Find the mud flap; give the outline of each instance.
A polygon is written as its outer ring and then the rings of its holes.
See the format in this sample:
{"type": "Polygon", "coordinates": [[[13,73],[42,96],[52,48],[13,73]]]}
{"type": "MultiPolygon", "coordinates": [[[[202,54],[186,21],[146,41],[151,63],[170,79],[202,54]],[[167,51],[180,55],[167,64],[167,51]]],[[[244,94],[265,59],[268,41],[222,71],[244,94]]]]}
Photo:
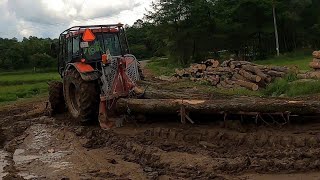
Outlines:
{"type": "Polygon", "coordinates": [[[79,62],[75,63],[69,63],[66,68],[66,70],[68,70],[72,67],[74,67],[79,73],[81,77],[84,81],[94,81],[98,79],[102,76],[102,73],[99,71],[98,70],[94,70],[92,66],[91,65],[79,62]]]}
{"type": "Polygon", "coordinates": [[[94,71],[90,72],[80,73],[81,77],[84,81],[93,81],[99,79],[101,76],[102,75],[101,72],[97,71],[94,71]]]}

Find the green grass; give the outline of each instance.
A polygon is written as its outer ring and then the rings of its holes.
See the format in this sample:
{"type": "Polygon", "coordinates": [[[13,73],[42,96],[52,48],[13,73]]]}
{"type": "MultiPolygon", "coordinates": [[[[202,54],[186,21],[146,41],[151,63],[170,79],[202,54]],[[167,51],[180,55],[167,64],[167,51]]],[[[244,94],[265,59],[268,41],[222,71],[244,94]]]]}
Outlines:
{"type": "Polygon", "coordinates": [[[8,104],[6,103],[16,101],[18,100],[32,98],[40,96],[46,94],[48,91],[48,82],[61,79],[58,73],[56,72],[33,73],[32,71],[18,71],[14,72],[4,72],[0,73],[0,105],[8,104]]]}
{"type": "Polygon", "coordinates": [[[313,61],[312,60],[312,51],[306,50],[304,51],[300,51],[293,53],[283,54],[278,57],[274,57],[264,60],[255,61],[255,63],[265,65],[276,65],[280,66],[297,67],[301,70],[310,70],[309,66],[309,62],[313,61]]]}
{"type": "Polygon", "coordinates": [[[173,75],[176,68],[182,68],[182,66],[176,63],[169,59],[163,58],[152,58],[148,63],[146,66],[146,68],[150,70],[153,74],[157,76],[164,75],[173,75]]]}
{"type": "Polygon", "coordinates": [[[270,83],[264,91],[263,90],[264,95],[269,96],[278,96],[282,95],[290,97],[304,96],[313,94],[317,94],[320,93],[320,80],[312,80],[300,81],[296,79],[293,75],[290,75],[285,78],[274,80],[276,81],[271,84],[270,83]]]}
{"type": "Polygon", "coordinates": [[[17,73],[11,74],[0,74],[0,86],[17,85],[27,84],[31,84],[43,82],[46,82],[60,79],[60,77],[58,73],[26,73],[22,72],[19,74],[15,74],[17,73]]]}
{"type": "Polygon", "coordinates": [[[34,71],[30,69],[18,70],[14,70],[6,71],[2,69],[0,69],[0,76],[7,75],[17,75],[26,74],[47,73],[57,73],[57,69],[55,68],[50,68],[46,69],[37,69],[35,73],[34,71]]]}
{"type": "Polygon", "coordinates": [[[47,92],[48,88],[48,87],[47,83],[43,82],[41,83],[32,84],[24,85],[16,85],[4,86],[0,86],[0,102],[4,102],[15,101],[22,98],[28,98],[32,97],[36,95],[42,94],[47,92]]]}

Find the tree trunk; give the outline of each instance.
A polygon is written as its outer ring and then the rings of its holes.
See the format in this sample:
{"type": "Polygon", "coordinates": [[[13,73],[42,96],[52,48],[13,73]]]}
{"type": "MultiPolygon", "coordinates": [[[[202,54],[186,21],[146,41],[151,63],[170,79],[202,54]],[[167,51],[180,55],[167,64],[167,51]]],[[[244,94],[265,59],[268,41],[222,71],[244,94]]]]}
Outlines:
{"type": "Polygon", "coordinates": [[[289,112],[292,114],[300,115],[315,114],[320,114],[320,101],[302,101],[304,100],[291,101],[282,99],[262,98],[248,98],[237,98],[225,100],[192,100],[170,99],[119,99],[116,104],[116,108],[119,113],[127,113],[127,110],[129,107],[132,113],[140,113],[151,114],[155,113],[168,114],[176,114],[183,104],[188,112],[200,113],[205,114],[218,114],[223,112],[232,113],[236,114],[242,112],[274,113],[289,112]]]}
{"type": "Polygon", "coordinates": [[[277,25],[276,15],[275,2],[273,2],[273,14],[274,24],[275,34],[276,48],[277,56],[280,56],[279,43],[279,39],[277,25]]]}

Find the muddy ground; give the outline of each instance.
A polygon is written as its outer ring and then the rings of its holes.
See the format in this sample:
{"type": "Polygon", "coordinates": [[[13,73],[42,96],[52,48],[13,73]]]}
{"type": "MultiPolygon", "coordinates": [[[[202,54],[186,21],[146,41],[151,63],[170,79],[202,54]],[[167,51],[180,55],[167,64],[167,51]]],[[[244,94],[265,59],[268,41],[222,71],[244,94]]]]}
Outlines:
{"type": "Polygon", "coordinates": [[[155,115],[133,120],[129,120],[124,123],[124,127],[102,132],[98,125],[82,126],[66,114],[53,117],[49,116],[46,98],[33,102],[11,105],[0,109],[0,179],[123,179],[243,179],[320,179],[320,124],[317,117],[308,118],[302,117],[295,117],[291,123],[283,125],[277,124],[271,125],[250,123],[240,123],[239,117],[229,117],[227,122],[222,122],[223,116],[204,117],[200,116],[192,116],[197,123],[196,125],[181,125],[178,115],[164,116],[155,115]]]}
{"type": "Polygon", "coordinates": [[[290,125],[269,127],[262,125],[246,124],[242,125],[237,121],[230,120],[225,124],[220,122],[212,123],[207,122],[200,125],[181,125],[176,117],[148,117],[147,122],[126,122],[125,127],[103,132],[97,125],[87,126],[82,126],[65,114],[54,118],[47,116],[46,102],[41,100],[33,103],[10,106],[0,111],[0,176],[4,179],[259,179],[319,179],[320,158],[320,124],[316,121],[291,123],[290,125]]]}

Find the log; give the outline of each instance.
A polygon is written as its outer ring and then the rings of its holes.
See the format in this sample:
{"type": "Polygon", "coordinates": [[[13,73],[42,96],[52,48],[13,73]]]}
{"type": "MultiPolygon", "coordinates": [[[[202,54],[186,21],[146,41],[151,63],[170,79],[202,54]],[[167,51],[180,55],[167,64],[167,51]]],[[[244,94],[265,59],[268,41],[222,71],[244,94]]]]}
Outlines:
{"type": "Polygon", "coordinates": [[[212,59],[208,59],[208,60],[203,63],[206,64],[207,67],[211,66],[209,67],[214,67],[214,68],[218,67],[220,63],[219,62],[219,61],[212,59]]]}
{"type": "Polygon", "coordinates": [[[313,62],[320,63],[320,59],[315,58],[314,57],[313,62]]]}
{"type": "Polygon", "coordinates": [[[230,74],[230,72],[225,72],[211,71],[206,71],[208,72],[203,73],[208,76],[217,75],[222,76],[230,74]]]}
{"type": "Polygon", "coordinates": [[[314,58],[320,59],[320,51],[314,51],[312,55],[313,55],[314,58]]]}
{"type": "Polygon", "coordinates": [[[211,67],[209,67],[205,70],[208,72],[232,72],[233,70],[229,67],[219,67],[215,68],[211,67]]]}
{"type": "Polygon", "coordinates": [[[282,72],[286,73],[289,72],[289,68],[285,67],[277,66],[269,66],[271,70],[275,71],[282,72]]]}
{"type": "Polygon", "coordinates": [[[231,85],[235,85],[236,84],[235,81],[229,80],[231,79],[226,78],[225,81],[227,84],[231,85]]]}
{"type": "Polygon", "coordinates": [[[262,79],[260,76],[254,75],[244,70],[240,70],[239,73],[241,75],[247,79],[254,82],[260,82],[262,79]]]}
{"type": "Polygon", "coordinates": [[[236,82],[235,80],[235,83],[250,90],[256,91],[260,88],[259,87],[258,85],[254,83],[241,80],[237,80],[236,82]]]}
{"type": "Polygon", "coordinates": [[[314,69],[320,69],[320,62],[318,62],[314,60],[313,61],[309,63],[309,67],[313,68],[314,69]]]}
{"type": "Polygon", "coordinates": [[[277,71],[271,70],[265,73],[269,75],[269,76],[276,77],[283,77],[286,75],[284,74],[286,73],[277,71]]]}
{"type": "Polygon", "coordinates": [[[193,73],[202,72],[206,70],[206,65],[204,64],[192,64],[190,67],[191,72],[193,73]]]}
{"type": "Polygon", "coordinates": [[[307,75],[308,78],[316,79],[320,79],[320,71],[316,71],[314,72],[308,72],[307,75]]]}
{"type": "Polygon", "coordinates": [[[191,74],[188,69],[184,69],[180,70],[179,69],[175,69],[175,76],[182,77],[189,77],[191,74]]]}
{"type": "Polygon", "coordinates": [[[246,78],[241,75],[237,73],[234,73],[232,79],[233,80],[244,80],[245,82],[246,78]]]}
{"type": "Polygon", "coordinates": [[[249,71],[261,77],[262,79],[263,80],[269,83],[270,81],[271,83],[272,78],[261,71],[258,67],[249,65],[245,65],[241,67],[243,68],[243,69],[247,71],[249,71]]]}
{"type": "Polygon", "coordinates": [[[221,65],[221,67],[229,67],[229,66],[231,62],[231,60],[226,60],[228,61],[224,61],[221,65]]]}
{"type": "Polygon", "coordinates": [[[135,113],[152,114],[176,114],[181,107],[183,105],[188,112],[206,114],[220,114],[223,112],[236,114],[242,112],[242,113],[246,112],[269,113],[286,113],[290,112],[292,114],[299,115],[320,114],[320,102],[311,100],[292,100],[280,99],[249,97],[243,98],[236,98],[225,100],[226,99],[204,100],[192,100],[170,99],[119,99],[116,103],[116,108],[119,113],[127,113],[128,107],[134,115],[135,113]]]}
{"type": "Polygon", "coordinates": [[[207,79],[208,83],[209,81],[212,86],[216,86],[220,81],[220,77],[217,75],[213,75],[215,76],[207,76],[207,78],[205,78],[206,81],[207,79]]]}

